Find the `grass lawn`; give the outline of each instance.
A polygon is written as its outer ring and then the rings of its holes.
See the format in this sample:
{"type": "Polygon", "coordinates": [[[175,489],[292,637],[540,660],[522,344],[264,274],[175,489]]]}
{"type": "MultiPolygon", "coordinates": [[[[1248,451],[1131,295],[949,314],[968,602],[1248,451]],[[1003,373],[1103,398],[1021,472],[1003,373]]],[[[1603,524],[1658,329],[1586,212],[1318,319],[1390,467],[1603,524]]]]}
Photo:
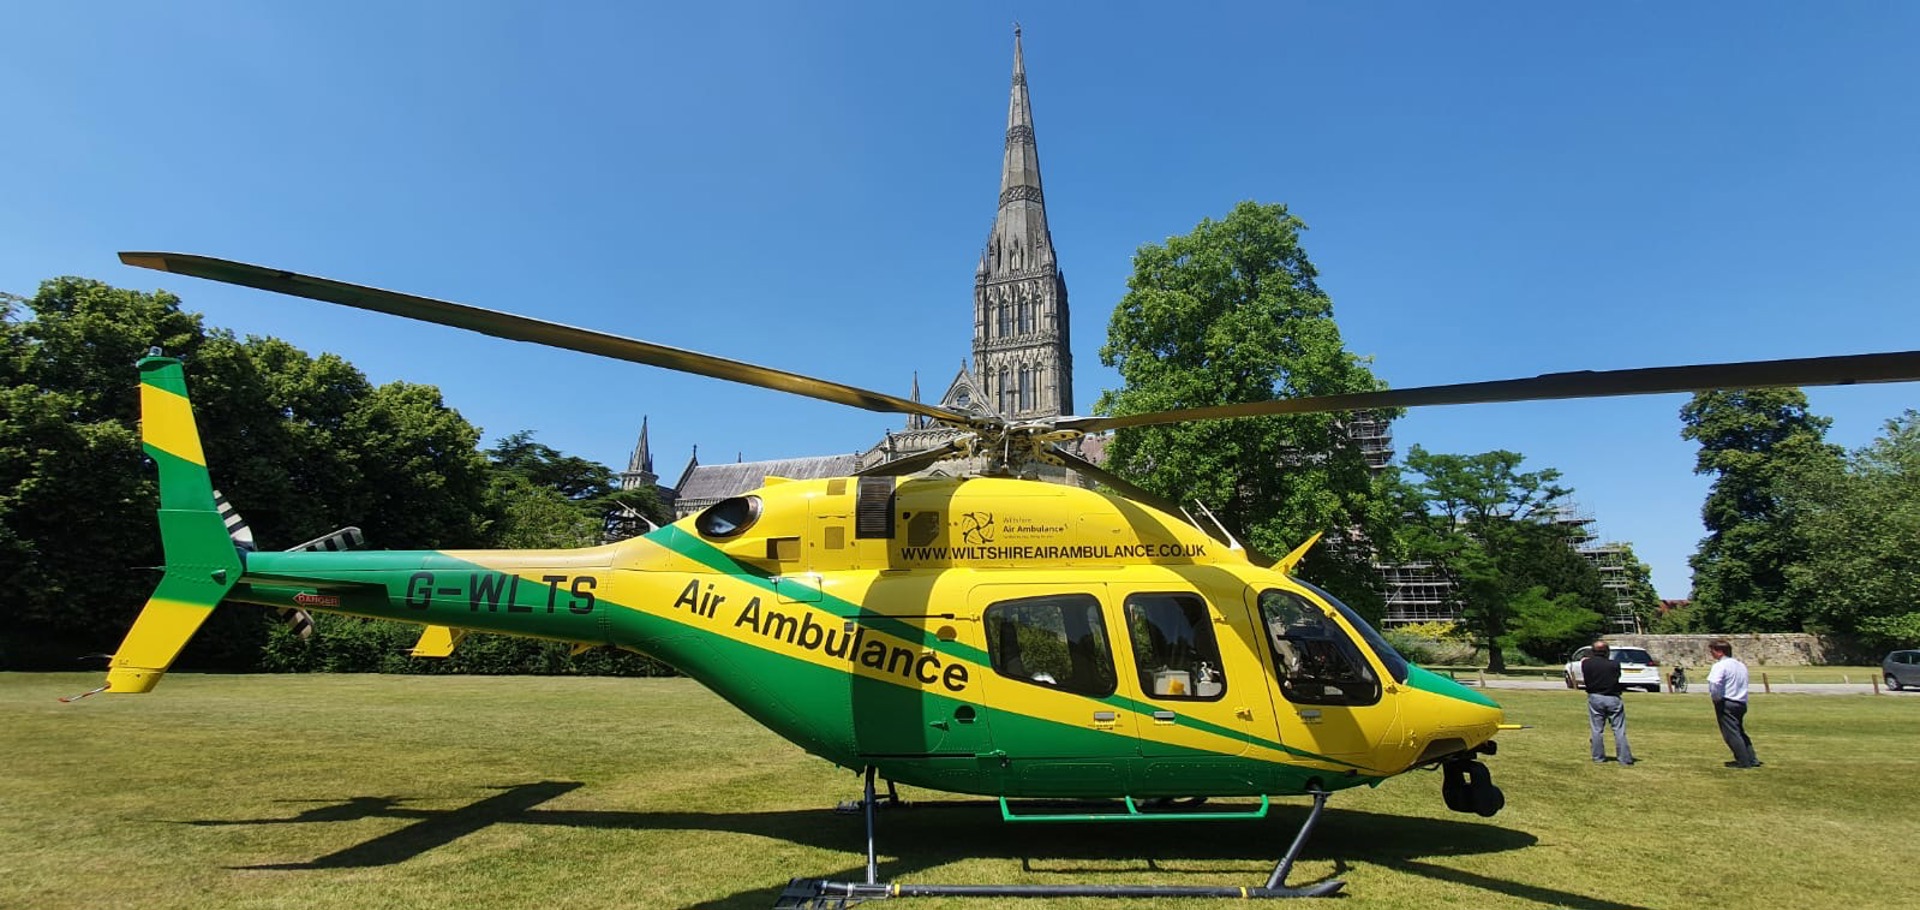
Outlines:
{"type": "MultiPolygon", "coordinates": [[[[859,779],[782,742],[688,680],[343,676],[172,676],[151,696],[100,696],[69,706],[53,699],[97,685],[97,674],[0,674],[0,907],[171,910],[378,908],[768,908],[789,877],[860,878],[864,835],[858,817],[833,815],[832,803],[858,795],[859,779]]],[[[1748,722],[1765,769],[1730,771],[1704,698],[1635,693],[1627,698],[1636,768],[1588,761],[1584,699],[1570,691],[1495,691],[1513,720],[1533,728],[1504,736],[1491,766],[1509,807],[1491,821],[1444,810],[1437,775],[1417,772],[1376,789],[1338,793],[1291,881],[1297,884],[1337,874],[1349,884],[1337,907],[1906,907],[1914,806],[1920,806],[1920,696],[1757,695],[1748,722]]],[[[916,883],[1078,883],[1260,884],[1304,817],[1306,800],[1286,800],[1266,821],[1116,825],[1004,825],[990,804],[910,790],[920,808],[881,816],[881,878],[916,883]]],[[[1131,907],[1148,901],[923,899],[905,907],[1131,907]]]]}

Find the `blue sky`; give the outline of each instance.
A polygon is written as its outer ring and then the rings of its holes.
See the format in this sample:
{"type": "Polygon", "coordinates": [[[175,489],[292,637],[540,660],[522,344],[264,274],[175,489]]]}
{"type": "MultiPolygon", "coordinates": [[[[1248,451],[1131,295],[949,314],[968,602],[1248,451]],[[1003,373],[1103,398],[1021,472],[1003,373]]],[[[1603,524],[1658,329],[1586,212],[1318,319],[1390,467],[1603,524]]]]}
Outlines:
{"type": "MultiPolygon", "coordinates": [[[[621,467],[647,414],[658,468],[671,481],[696,444],[707,463],[862,449],[898,419],[118,265],[123,248],[197,252],[498,308],[904,394],[915,372],[935,396],[970,354],[971,277],[994,213],[1015,18],[1022,22],[1050,222],[1072,297],[1079,410],[1118,381],[1096,356],[1137,246],[1183,233],[1243,200],[1285,203],[1312,226],[1305,239],[1347,340],[1394,387],[1612,368],[1920,348],[1920,114],[1920,7],[1898,3],[1609,5],[1369,3],[396,4],[347,2],[308,5],[184,2],[161,4],[30,4],[11,9],[1,35],[0,290],[30,295],[40,280],[69,273],[178,294],[216,325],[344,355],[375,379],[432,383],[491,439],[526,428],[548,445],[621,467]]],[[[1706,480],[1692,474],[1694,447],[1678,438],[1681,395],[1651,398],[1425,409],[1395,424],[1397,444],[1464,453],[1508,448],[1561,471],[1604,538],[1633,542],[1665,597],[1686,597],[1706,480]]],[[[1810,391],[1836,442],[1853,448],[1920,399],[1920,386],[1810,391]]]]}

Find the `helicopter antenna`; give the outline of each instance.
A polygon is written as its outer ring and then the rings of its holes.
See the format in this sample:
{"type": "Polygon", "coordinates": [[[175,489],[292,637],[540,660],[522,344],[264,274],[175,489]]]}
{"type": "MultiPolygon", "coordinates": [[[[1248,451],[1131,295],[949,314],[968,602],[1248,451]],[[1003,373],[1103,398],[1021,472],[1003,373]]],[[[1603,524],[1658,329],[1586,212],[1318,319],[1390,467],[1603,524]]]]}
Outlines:
{"type": "MultiPolygon", "coordinates": [[[[1245,548],[1214,514],[1200,500],[1196,499],[1194,504],[1196,509],[1207,519],[1211,522],[1218,531],[1219,536],[1229,544],[1230,549],[1245,551],[1245,548]]],[[[1188,519],[1192,521],[1191,514],[1188,519]]],[[[1198,526],[1198,522],[1193,523],[1198,526]]]]}
{"type": "Polygon", "coordinates": [[[1224,536],[1230,547],[1234,546],[1235,542],[1230,534],[1216,534],[1208,529],[1206,525],[1184,506],[1180,506],[1180,512],[1189,525],[1215,539],[1219,539],[1224,536]]]}

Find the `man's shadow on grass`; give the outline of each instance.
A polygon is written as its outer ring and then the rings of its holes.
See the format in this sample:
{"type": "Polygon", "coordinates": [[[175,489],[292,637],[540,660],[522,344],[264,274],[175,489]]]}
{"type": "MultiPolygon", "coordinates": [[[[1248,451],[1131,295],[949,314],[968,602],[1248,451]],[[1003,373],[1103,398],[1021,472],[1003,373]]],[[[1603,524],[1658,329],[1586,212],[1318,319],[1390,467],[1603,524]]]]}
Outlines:
{"type": "MultiPolygon", "coordinates": [[[[1073,883],[1092,872],[1105,876],[1131,871],[1202,878],[1192,884],[1261,884],[1304,820],[1308,806],[1277,806],[1266,819],[1254,821],[1076,825],[1006,824],[992,800],[960,799],[918,803],[907,809],[882,811],[877,824],[881,881],[909,881],[915,873],[968,859],[1006,859],[1029,877],[1061,876],[1059,883],[1073,883]]],[[[404,796],[359,796],[321,804],[288,817],[185,822],[202,827],[339,822],[374,818],[412,820],[412,824],[306,862],[251,865],[254,870],[304,870],[372,867],[398,864],[495,824],[518,824],[643,831],[698,830],[750,835],[848,854],[855,862],[842,870],[800,876],[842,881],[864,881],[865,828],[861,817],[817,809],[740,812],[667,811],[657,812],[545,809],[540,806],[582,786],[579,782],[546,781],[493,788],[499,793],[453,809],[414,808],[404,796]]],[[[1534,835],[1486,824],[1345,810],[1330,805],[1299,859],[1334,863],[1335,877],[1359,862],[1550,905],[1591,910],[1631,910],[1635,905],[1462,871],[1429,860],[1516,850],[1536,844],[1534,835]]],[[[704,908],[767,907],[782,888],[756,887],[697,905],[704,908]]]]}

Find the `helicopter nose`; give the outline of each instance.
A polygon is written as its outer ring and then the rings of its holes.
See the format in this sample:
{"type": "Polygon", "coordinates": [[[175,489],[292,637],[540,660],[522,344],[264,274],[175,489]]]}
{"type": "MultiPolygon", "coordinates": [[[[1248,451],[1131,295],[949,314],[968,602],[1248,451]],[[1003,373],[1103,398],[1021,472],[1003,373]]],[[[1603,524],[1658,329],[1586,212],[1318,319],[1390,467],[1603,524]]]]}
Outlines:
{"type": "Polygon", "coordinates": [[[1413,665],[1409,670],[1408,686],[1428,696],[1428,704],[1424,706],[1429,722],[1437,731],[1442,730],[1465,739],[1469,745],[1477,745],[1493,738],[1504,722],[1504,711],[1498,703],[1479,690],[1465,686],[1454,680],[1413,665]]]}

